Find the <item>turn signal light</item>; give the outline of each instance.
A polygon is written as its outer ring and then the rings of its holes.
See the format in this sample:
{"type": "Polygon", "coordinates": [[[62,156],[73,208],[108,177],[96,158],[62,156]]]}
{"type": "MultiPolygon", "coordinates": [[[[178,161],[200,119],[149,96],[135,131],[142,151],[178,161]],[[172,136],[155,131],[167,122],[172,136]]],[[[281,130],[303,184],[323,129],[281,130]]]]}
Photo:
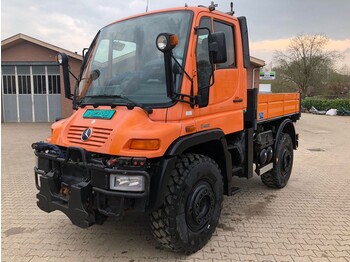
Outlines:
{"type": "Polygon", "coordinates": [[[189,125],[191,126],[187,126],[186,125],[185,130],[187,133],[192,132],[194,132],[196,129],[197,128],[193,125],[189,125]]]}
{"type": "Polygon", "coordinates": [[[158,150],[160,147],[160,140],[158,139],[133,139],[132,141],[131,139],[130,149],[139,150],[158,150]]]}
{"type": "Polygon", "coordinates": [[[174,34],[172,35],[170,35],[169,39],[170,37],[170,45],[173,46],[177,46],[179,42],[178,36],[174,34]]]}

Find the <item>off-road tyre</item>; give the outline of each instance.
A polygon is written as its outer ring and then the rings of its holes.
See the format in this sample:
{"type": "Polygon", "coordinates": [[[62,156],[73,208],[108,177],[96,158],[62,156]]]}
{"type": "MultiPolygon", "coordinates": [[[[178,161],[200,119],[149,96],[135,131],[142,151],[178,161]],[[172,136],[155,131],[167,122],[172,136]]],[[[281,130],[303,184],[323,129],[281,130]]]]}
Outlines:
{"type": "Polygon", "coordinates": [[[292,140],[290,135],[286,133],[282,133],[277,143],[278,143],[276,149],[274,161],[274,168],[268,172],[261,175],[261,179],[264,184],[269,187],[273,188],[277,188],[279,189],[285,187],[287,184],[291,174],[293,162],[293,145],[292,140]]]}
{"type": "Polygon", "coordinates": [[[210,239],[218,223],[222,208],[223,196],[223,181],[220,169],[215,161],[209,157],[197,154],[186,154],[178,157],[175,167],[172,171],[167,187],[164,201],[162,206],[150,215],[151,226],[153,234],[162,245],[174,251],[189,254],[193,253],[201,249],[210,239]]]}

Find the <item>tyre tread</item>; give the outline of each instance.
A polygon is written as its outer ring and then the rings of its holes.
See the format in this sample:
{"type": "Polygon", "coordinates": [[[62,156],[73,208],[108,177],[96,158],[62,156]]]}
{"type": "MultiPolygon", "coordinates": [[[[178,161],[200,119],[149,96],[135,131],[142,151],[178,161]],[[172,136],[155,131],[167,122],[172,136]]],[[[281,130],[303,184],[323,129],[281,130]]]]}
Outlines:
{"type": "Polygon", "coordinates": [[[174,223],[169,223],[174,219],[175,215],[174,213],[176,212],[173,207],[173,203],[176,199],[177,193],[181,188],[181,186],[185,179],[188,174],[188,170],[193,166],[203,162],[210,162],[216,166],[218,170],[220,170],[216,162],[210,158],[203,155],[197,154],[186,154],[179,156],[178,160],[175,165],[173,172],[171,174],[169,182],[167,186],[164,203],[161,208],[151,213],[150,217],[151,223],[151,227],[153,234],[158,240],[162,245],[174,251],[189,254],[195,252],[200,248],[194,247],[190,251],[187,246],[186,250],[184,250],[181,244],[175,236],[176,234],[176,228],[170,226],[170,224],[174,225],[174,223]]]}
{"type": "MultiPolygon", "coordinates": [[[[261,179],[263,183],[264,184],[269,187],[279,189],[284,187],[286,185],[282,185],[279,183],[278,176],[279,175],[277,172],[275,166],[273,169],[268,172],[261,175],[261,179]]],[[[291,143],[291,138],[289,134],[283,132],[279,139],[277,147],[278,149],[279,145],[283,143],[283,140],[288,139],[287,137],[289,137],[291,143]]]]}

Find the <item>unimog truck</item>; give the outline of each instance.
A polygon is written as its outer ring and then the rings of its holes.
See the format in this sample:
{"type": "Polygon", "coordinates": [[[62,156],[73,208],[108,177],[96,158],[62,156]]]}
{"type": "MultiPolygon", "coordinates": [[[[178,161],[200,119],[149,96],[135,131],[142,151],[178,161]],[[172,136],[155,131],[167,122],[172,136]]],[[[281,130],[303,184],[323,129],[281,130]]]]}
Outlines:
{"type": "Polygon", "coordinates": [[[101,29],[83,55],[83,62],[74,91],[71,87],[68,56],[63,53],[58,54],[58,62],[61,66],[66,98],[71,99],[75,111],[70,117],[56,121],[51,128],[52,134],[44,141],[32,144],[36,158],[35,173],[38,207],[47,213],[58,210],[64,213],[74,225],[84,228],[103,223],[108,217],[121,217],[130,212],[140,212],[148,214],[154,236],[165,246],[177,251],[188,254],[198,251],[209,241],[219,221],[224,195],[230,196],[233,192],[232,177],[250,178],[255,174],[260,176],[263,184],[276,189],[285,187],[291,175],[293,160],[293,151],[299,145],[294,123],[300,118],[300,97],[298,93],[270,94],[259,94],[258,89],[247,87],[247,71],[250,67],[250,57],[246,17],[233,17],[233,11],[226,13],[216,11],[213,3],[208,7],[183,7],[144,13],[115,22],[101,29]]]}

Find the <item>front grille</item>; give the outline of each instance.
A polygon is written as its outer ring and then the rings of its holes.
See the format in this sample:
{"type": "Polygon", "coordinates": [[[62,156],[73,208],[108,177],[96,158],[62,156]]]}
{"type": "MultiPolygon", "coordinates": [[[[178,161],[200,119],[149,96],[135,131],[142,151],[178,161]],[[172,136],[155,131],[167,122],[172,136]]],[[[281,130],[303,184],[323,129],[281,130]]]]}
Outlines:
{"type": "Polygon", "coordinates": [[[90,138],[84,142],[81,138],[83,132],[89,127],[85,126],[80,126],[72,125],[69,130],[68,133],[68,141],[72,143],[80,144],[85,145],[97,147],[99,147],[103,146],[109,137],[112,131],[112,129],[96,127],[90,127],[92,130],[92,134],[90,138]]]}

